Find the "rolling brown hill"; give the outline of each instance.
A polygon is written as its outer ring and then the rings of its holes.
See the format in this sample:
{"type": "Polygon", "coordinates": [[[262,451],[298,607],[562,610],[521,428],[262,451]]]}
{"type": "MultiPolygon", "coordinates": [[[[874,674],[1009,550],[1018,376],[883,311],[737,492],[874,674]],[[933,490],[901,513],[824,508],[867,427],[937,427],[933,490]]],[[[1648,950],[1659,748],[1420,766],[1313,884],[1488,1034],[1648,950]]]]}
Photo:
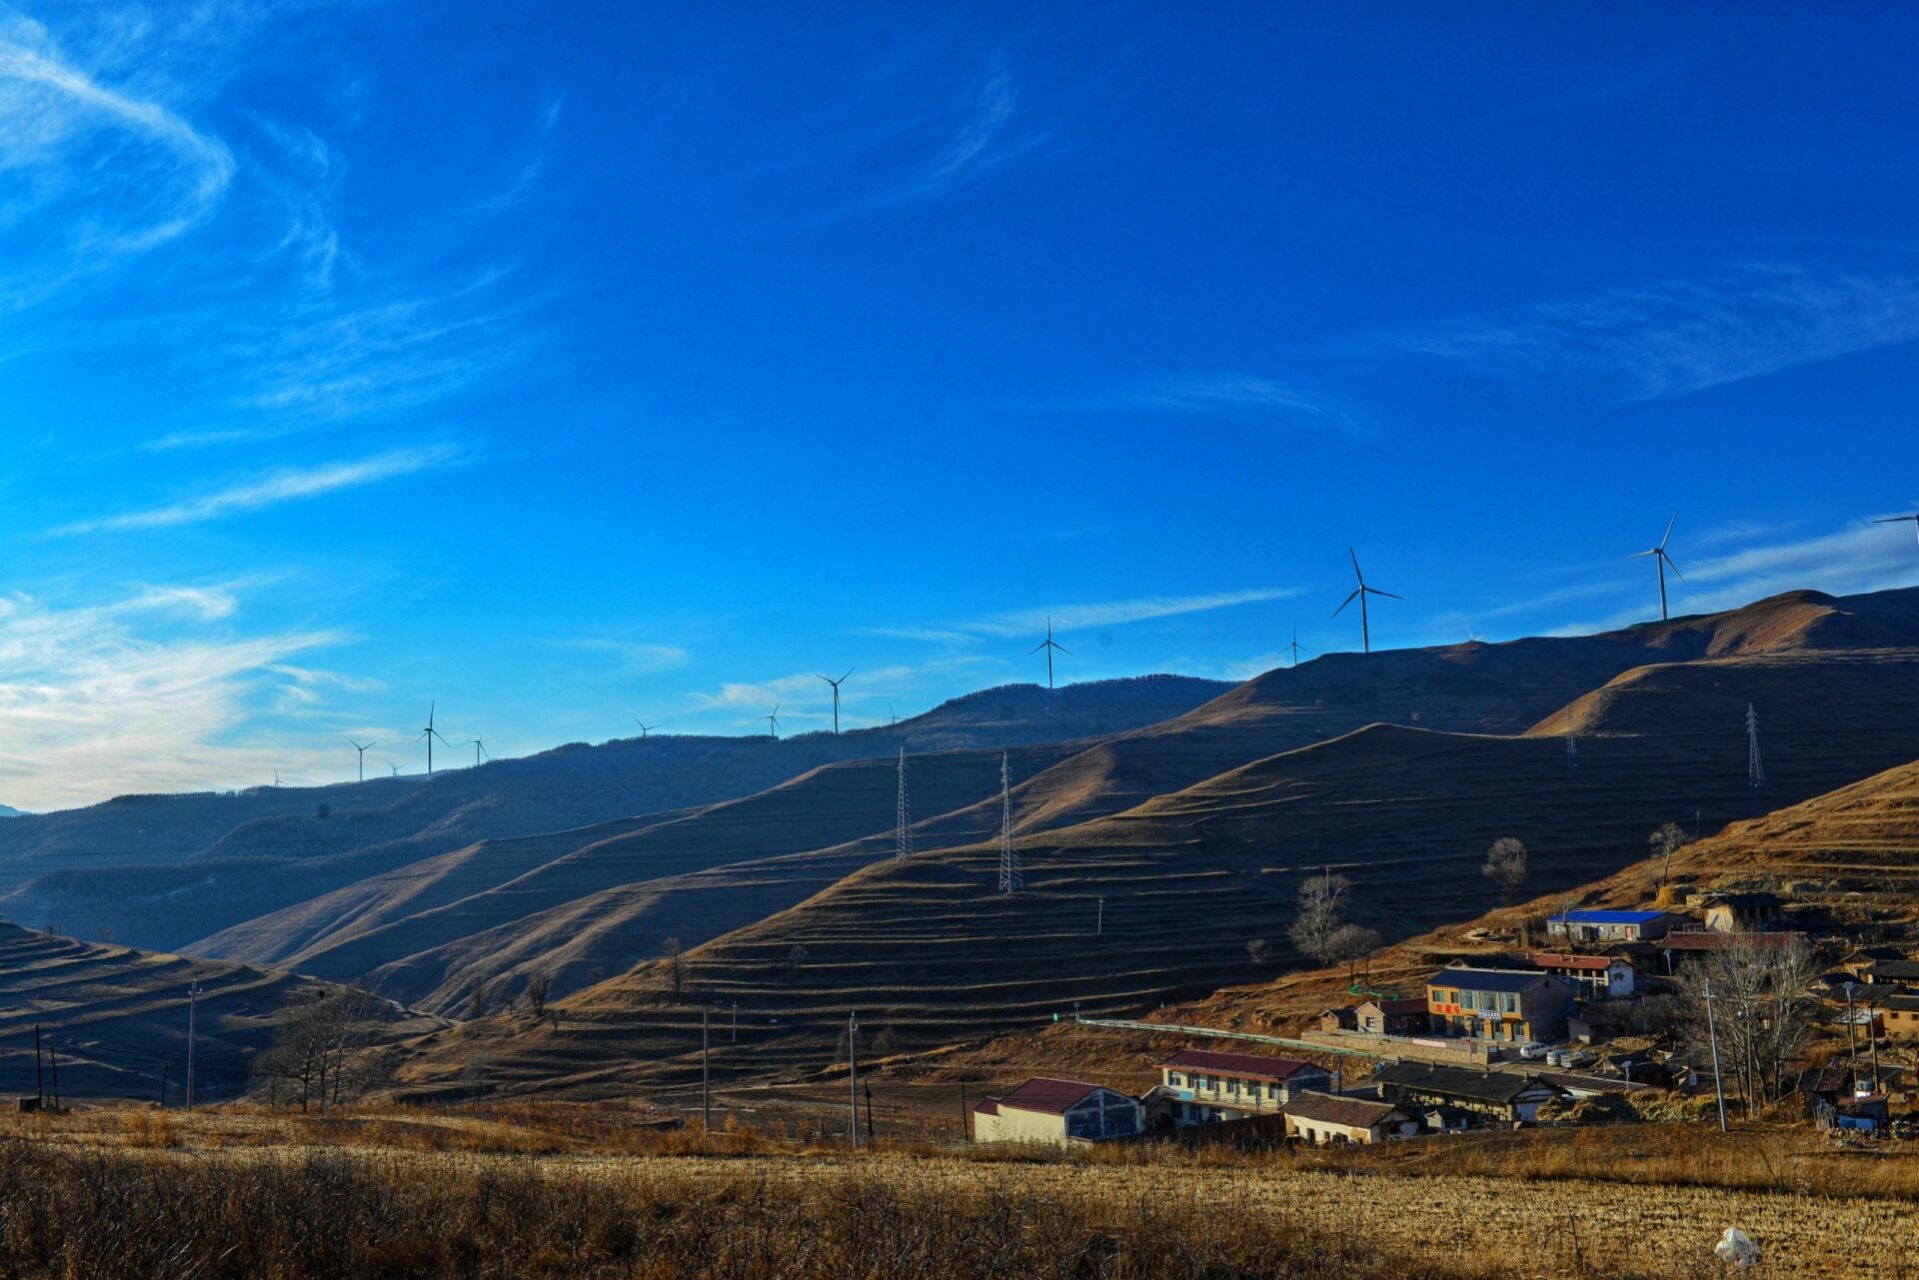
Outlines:
{"type": "MultiPolygon", "coordinates": [[[[32,1096],[35,1090],[34,1037],[36,1028],[58,1058],[61,1092],[65,1098],[159,1098],[163,1073],[172,1102],[183,1102],[189,987],[197,982],[201,989],[197,1012],[196,1093],[202,1099],[233,1098],[248,1086],[252,1058],[269,1045],[290,1008],[338,988],[290,973],[80,941],[0,924],[0,1092],[32,1096]]],[[[444,1023],[392,1005],[383,1011],[388,1037],[395,1040],[433,1030],[444,1023]]]]}
{"type": "Polygon", "coordinates": [[[1074,684],[1053,692],[1022,684],[968,695],[890,727],[789,737],[714,738],[670,735],[563,746],[537,755],[442,771],[429,778],[390,778],[318,788],[260,788],[240,793],[125,797],[80,810],[12,819],[0,826],[0,916],[39,926],[54,924],[71,933],[174,948],[345,886],[485,840],[515,839],[708,805],[766,790],[824,764],[922,750],[1031,744],[1115,733],[1180,714],[1231,686],[1175,675],[1074,684]]]}
{"type": "MultiPolygon", "coordinates": [[[[1567,687],[1542,658],[1557,641],[1526,642],[1503,662],[1523,687],[1483,716],[1505,727],[1502,735],[1379,725],[1219,770],[1089,821],[1021,829],[1028,892],[1011,898],[993,893],[995,850],[979,843],[866,866],[794,907],[714,939],[690,955],[692,1000],[741,1007],[742,1040],[727,1069],[777,1073],[829,1062],[847,1009],[900,1047],[922,1048],[1033,1024],[1070,1008],[1143,1010],[1256,974],[1248,942],[1265,942],[1268,966],[1290,961],[1281,942],[1301,875],[1330,864],[1358,881],[1361,918],[1394,940],[1482,912],[1495,895],[1477,869],[1492,838],[1517,834],[1532,847],[1534,886],[1559,893],[1640,858],[1648,829],[1671,818],[1722,826],[1919,757],[1919,647],[1831,647],[1907,634],[1913,592],[1838,601],[1801,592],[1726,615],[1640,629],[1572,646],[1582,675],[1595,672],[1601,693],[1567,687]],[[1769,787],[1755,794],[1747,784],[1743,715],[1749,702],[1760,710],[1769,787]],[[1570,772],[1561,734],[1570,715],[1580,736],[1579,770],[1570,772]],[[1103,933],[1094,935],[1095,898],[1105,899],[1103,933]],[[1563,694],[1573,713],[1538,703],[1563,694]],[[1648,649],[1677,660],[1645,662],[1648,649]]],[[[698,1012],[664,991],[660,967],[648,963],[569,998],[562,1028],[491,1041],[487,1022],[436,1036],[410,1070],[417,1088],[460,1087],[459,1061],[480,1052],[498,1088],[559,1087],[588,1092],[685,1077],[698,1012]]],[[[1152,789],[1157,779],[1195,770],[1235,733],[1243,744],[1333,713],[1302,695],[1310,665],[1262,679],[1187,716],[1095,747],[1023,785],[1021,815],[1056,815],[1088,795],[1152,789]]],[[[1480,685],[1500,662],[1463,645],[1380,667],[1401,677],[1399,694],[1463,718],[1473,701],[1438,680],[1435,663],[1464,664],[1467,684],[1480,685]]]]}
{"type": "MultiPolygon", "coordinates": [[[[383,877],[400,906],[365,909],[360,899],[379,885],[365,883],[195,944],[198,953],[289,965],[324,976],[359,980],[374,991],[446,1011],[463,1002],[474,983],[541,968],[563,993],[585,984],[587,972],[624,970],[638,956],[657,956],[666,937],[679,936],[688,947],[799,900],[865,862],[891,853],[896,794],[896,761],[878,760],[829,765],[756,795],[613,834],[596,827],[559,840],[515,842],[502,854],[481,845],[459,853],[461,877],[445,875],[447,859],[434,859],[431,895],[445,899],[447,882],[461,883],[478,860],[509,871],[532,853],[541,860],[519,874],[503,877],[478,891],[429,906],[421,903],[412,868],[383,877]],[[712,880],[727,885],[724,902],[695,908],[712,880]],[[331,927],[313,936],[300,931],[311,917],[331,927]],[[714,877],[701,874],[728,865],[733,869],[714,877]]],[[[914,804],[937,815],[998,791],[1002,753],[1015,780],[1022,780],[1074,751],[1071,746],[1037,746],[998,751],[945,752],[908,758],[914,804]]],[[[944,829],[937,817],[918,825],[929,836],[944,829]]]]}

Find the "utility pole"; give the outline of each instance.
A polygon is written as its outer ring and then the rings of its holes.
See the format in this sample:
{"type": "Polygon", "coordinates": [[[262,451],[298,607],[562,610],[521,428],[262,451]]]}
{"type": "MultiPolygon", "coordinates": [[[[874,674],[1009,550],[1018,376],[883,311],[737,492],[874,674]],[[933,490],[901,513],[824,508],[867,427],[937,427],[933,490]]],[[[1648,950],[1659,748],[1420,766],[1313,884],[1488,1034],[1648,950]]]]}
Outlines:
{"type": "Polygon", "coordinates": [[[870,1088],[870,1079],[864,1084],[867,1140],[869,1147],[874,1143],[875,1137],[871,1086],[870,1088]]]}
{"type": "Polygon", "coordinates": [[[709,1047],[708,1025],[709,1017],[709,1008],[702,1006],[702,1049],[701,1070],[703,1132],[710,1132],[711,1125],[710,1102],[709,1047]]]}
{"type": "Polygon", "coordinates": [[[850,1117],[849,1137],[851,1145],[856,1151],[860,1145],[859,1130],[859,1106],[857,1056],[857,1012],[849,1012],[848,1025],[850,1117]]]}
{"type": "Polygon", "coordinates": [[[1853,1000],[1856,983],[1849,981],[1845,984],[1847,999],[1847,1018],[1849,1049],[1849,1071],[1856,1075],[1856,1023],[1853,1000]]]}
{"type": "Polygon", "coordinates": [[[966,1090],[966,1083],[962,1080],[958,1085],[959,1093],[959,1117],[962,1142],[969,1140],[968,1116],[966,1090]]]}
{"type": "Polygon", "coordinates": [[[1880,1083],[1880,1074],[1875,1027],[1873,1004],[1868,1000],[1867,1009],[1868,1017],[1867,1028],[1871,1057],[1875,1092],[1881,1092],[1880,1083]]]}
{"type": "Polygon", "coordinates": [[[1096,936],[1103,936],[1103,911],[1104,897],[1096,897],[1096,936]]]}
{"type": "Polygon", "coordinates": [[[189,1024],[187,1042],[187,1054],[185,1096],[186,1111],[189,1115],[193,1111],[195,1095],[195,1048],[197,1025],[197,997],[201,989],[196,979],[190,984],[189,995],[189,1024]]]}
{"type": "Polygon", "coordinates": [[[738,1000],[732,1001],[731,1014],[731,1042],[737,1044],[738,1017],[738,1000]]]}
{"type": "Polygon", "coordinates": [[[52,1100],[53,1109],[59,1111],[61,1100],[58,1073],[57,1053],[55,1036],[49,1034],[47,1038],[47,1055],[51,1078],[52,1100]]]}
{"type": "Polygon", "coordinates": [[[40,1027],[36,1023],[34,1030],[35,1063],[36,1083],[36,1106],[42,1109],[45,1105],[46,1096],[43,1078],[41,1036],[40,1027]]]}
{"type": "Polygon", "coordinates": [[[161,1068],[159,1091],[159,1104],[162,1109],[166,1107],[167,1091],[167,1078],[170,1064],[163,1060],[161,1068]]]}
{"type": "Polygon", "coordinates": [[[1728,1132],[1718,1050],[1716,1036],[1716,1025],[1713,1012],[1713,1000],[1709,979],[1704,982],[1704,999],[1707,1009],[1715,1088],[1717,1102],[1719,1122],[1722,1134],[1728,1132]]]}

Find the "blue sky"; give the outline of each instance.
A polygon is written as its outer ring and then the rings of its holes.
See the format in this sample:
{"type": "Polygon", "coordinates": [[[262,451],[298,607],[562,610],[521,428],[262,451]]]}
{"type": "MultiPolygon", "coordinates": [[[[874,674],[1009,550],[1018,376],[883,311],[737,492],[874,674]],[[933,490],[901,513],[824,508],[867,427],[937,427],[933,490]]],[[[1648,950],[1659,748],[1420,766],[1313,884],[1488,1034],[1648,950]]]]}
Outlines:
{"type": "Polygon", "coordinates": [[[1310,650],[1356,647],[1357,620],[1327,617],[1349,588],[1348,543],[1391,600],[1374,612],[1376,642],[1405,645],[1618,625],[1657,607],[1645,548],[1677,509],[1675,608],[1710,609],[1797,585],[1845,591],[1910,583],[1919,571],[1912,533],[1863,521],[1913,507],[1919,93],[1905,63],[1919,15],[1894,8],[1408,6],[776,7],[92,0],[0,5],[0,800],[38,809],[129,791],[350,777],[349,734],[379,739],[369,763],[421,767],[410,729],[435,698],[448,736],[506,754],[630,733],[633,714],[681,732],[749,732],[776,698],[789,731],[820,727],[831,706],[813,672],[844,670],[849,724],[913,713],[960,691],[1044,674],[1025,651],[1059,618],[1068,680],[1170,670],[1238,678],[1274,664],[1295,623],[1310,650]]]}

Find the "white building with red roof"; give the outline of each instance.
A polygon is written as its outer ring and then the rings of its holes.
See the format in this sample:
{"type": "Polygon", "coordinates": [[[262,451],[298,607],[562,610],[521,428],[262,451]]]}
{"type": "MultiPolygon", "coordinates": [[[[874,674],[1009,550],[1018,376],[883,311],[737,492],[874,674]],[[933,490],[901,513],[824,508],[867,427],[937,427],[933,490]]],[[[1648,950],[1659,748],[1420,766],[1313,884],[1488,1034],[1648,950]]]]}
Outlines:
{"type": "Polygon", "coordinates": [[[1140,1100],[1118,1091],[1095,1084],[1047,1078],[1032,1078],[1008,1094],[982,1099],[973,1109],[974,1141],[981,1143],[1010,1143],[1067,1146],[1139,1135],[1145,1126],[1140,1100]]]}

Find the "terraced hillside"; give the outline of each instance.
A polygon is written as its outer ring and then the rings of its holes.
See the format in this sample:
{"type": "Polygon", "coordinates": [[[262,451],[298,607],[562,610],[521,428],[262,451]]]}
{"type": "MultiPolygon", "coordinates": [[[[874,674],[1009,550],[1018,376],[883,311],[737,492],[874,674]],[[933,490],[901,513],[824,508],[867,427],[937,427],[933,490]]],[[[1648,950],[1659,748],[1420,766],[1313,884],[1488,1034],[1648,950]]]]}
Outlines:
{"type": "MultiPolygon", "coordinates": [[[[742,1048],[730,1052],[730,1070],[787,1071],[831,1060],[847,1009],[901,1048],[926,1047],[1035,1023],[1080,1001],[1090,1008],[1139,1010],[1260,973],[1247,944],[1264,942],[1266,965],[1290,963],[1282,942],[1301,875],[1331,864],[1358,881],[1361,918],[1395,940],[1485,910],[1495,893],[1477,869],[1492,838],[1517,834],[1533,849],[1533,889],[1562,892],[1639,858],[1650,827],[1675,818],[1717,826],[1827,791],[1919,755],[1919,649],[1825,650],[1822,639],[1844,639],[1860,617],[1876,628],[1898,609],[1846,608],[1797,596],[1710,625],[1690,621],[1687,656],[1717,647],[1731,655],[1628,668],[1568,713],[1548,710],[1504,737],[1382,725],[1241,765],[1096,820],[1021,832],[1028,892],[1013,898],[993,893],[996,853],[988,844],[948,848],[911,862],[871,864],[788,911],[714,939],[690,956],[690,1000],[671,1000],[655,964],[609,979],[569,1000],[562,1030],[521,1035],[495,1046],[485,1022],[440,1036],[412,1069],[418,1086],[449,1086],[464,1055],[483,1053],[501,1088],[559,1084],[587,1092],[684,1074],[696,1035],[696,1001],[741,1008],[742,1048]],[[1743,716],[1748,702],[1760,708],[1769,787],[1757,795],[1748,787],[1743,716]],[[1570,772],[1561,733],[1569,717],[1580,735],[1579,770],[1570,772]],[[1095,935],[1096,898],[1104,898],[1103,931],[1095,935]]],[[[1258,720],[1236,693],[1230,710],[1214,705],[1185,718],[1204,734],[1219,720],[1258,720]]],[[[1158,726],[1094,749],[1110,759],[1149,739],[1178,739],[1173,726],[1158,726]]],[[[1077,758],[1024,784],[1022,798],[1042,795],[1077,758]]]]}
{"type": "MultiPolygon", "coordinates": [[[[1667,869],[1657,858],[1643,858],[1586,884],[1452,922],[1381,949],[1365,963],[1376,984],[1387,989],[1416,990],[1442,957],[1493,949],[1500,944],[1474,941],[1472,935],[1512,936],[1522,922],[1556,911],[1570,902],[1593,907],[1639,908],[1656,901],[1663,874],[1676,893],[1684,889],[1753,888],[1784,892],[1792,901],[1821,908],[1839,921],[1909,927],[1919,921],[1919,762],[1898,765],[1838,789],[1727,826],[1676,851],[1667,869]]],[[[1219,1026],[1255,1026],[1263,1030],[1304,1026],[1347,985],[1343,968],[1291,973],[1271,982],[1227,987],[1193,1004],[1167,1011],[1168,1020],[1219,1026]]]]}
{"type": "MultiPolygon", "coordinates": [[[[270,1044],[288,1010],[334,987],[285,972],[83,942],[0,923],[0,1094],[35,1093],[34,1035],[36,1027],[57,1060],[61,1093],[68,1098],[130,1097],[159,1099],[163,1075],[172,1101],[183,1101],[189,987],[198,982],[196,1073],[199,1097],[231,1097],[246,1087],[252,1057],[270,1044]]],[[[384,1011],[392,1039],[425,1033],[441,1023],[394,1006],[384,1011]]]]}
{"type": "Polygon", "coordinates": [[[1230,686],[1172,675],[1071,685],[1056,692],[1017,685],[960,698],[896,726],[785,739],[672,736],[561,747],[538,755],[443,771],[430,778],[391,778],[319,788],[266,788],[229,795],[127,797],[68,813],[23,817],[0,826],[0,915],[85,936],[111,935],[131,943],[172,948],[378,875],[487,840],[514,839],[712,804],[765,790],[827,763],[892,756],[897,750],[1029,744],[1118,732],[1180,714],[1230,686]]]}
{"type": "MultiPolygon", "coordinates": [[[[658,956],[668,935],[690,946],[791,905],[869,861],[892,853],[897,790],[896,762],[881,760],[830,765],[754,796],[625,830],[589,829],[563,837],[482,845],[362,884],[194,944],[195,953],[290,965],[322,976],[359,980],[372,990],[428,1008],[451,1011],[465,1001],[475,983],[544,971],[562,993],[631,966],[636,958],[658,956]],[[480,877],[492,882],[460,895],[480,877]]],[[[922,840],[951,834],[939,814],[968,807],[999,790],[1002,753],[1016,782],[1073,753],[1069,745],[915,755],[907,760],[914,804],[934,817],[916,826],[922,840]]],[[[983,818],[967,834],[975,839],[992,825],[983,818]]]]}

